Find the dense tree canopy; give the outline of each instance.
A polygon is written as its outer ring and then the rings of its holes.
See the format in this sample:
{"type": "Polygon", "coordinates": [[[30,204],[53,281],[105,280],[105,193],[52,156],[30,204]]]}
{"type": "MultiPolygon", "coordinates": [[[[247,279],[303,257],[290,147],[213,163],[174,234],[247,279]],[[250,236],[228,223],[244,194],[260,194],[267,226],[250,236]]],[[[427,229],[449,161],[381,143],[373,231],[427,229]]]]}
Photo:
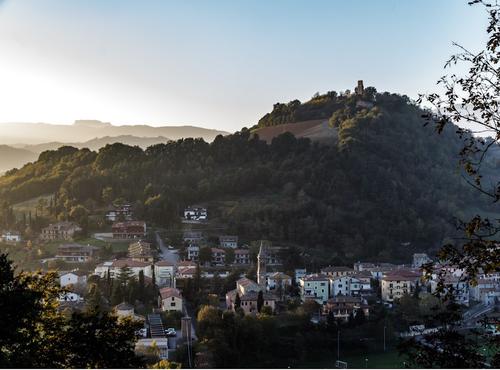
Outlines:
{"type": "Polygon", "coordinates": [[[83,313],[74,312],[68,317],[58,309],[59,304],[58,299],[65,291],[60,288],[56,272],[21,273],[15,276],[13,267],[5,254],[0,254],[0,368],[134,368],[142,365],[142,360],[135,355],[134,348],[136,339],[135,332],[143,324],[126,320],[119,320],[113,314],[92,309],[83,313]]]}

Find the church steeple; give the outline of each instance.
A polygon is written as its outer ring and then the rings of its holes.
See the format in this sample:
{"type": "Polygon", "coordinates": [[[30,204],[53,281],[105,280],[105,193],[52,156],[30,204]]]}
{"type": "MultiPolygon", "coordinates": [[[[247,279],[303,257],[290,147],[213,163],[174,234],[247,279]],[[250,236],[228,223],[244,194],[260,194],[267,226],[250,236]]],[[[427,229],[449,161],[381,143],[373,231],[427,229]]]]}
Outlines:
{"type": "Polygon", "coordinates": [[[263,242],[262,241],[260,247],[259,252],[257,258],[258,263],[257,270],[257,284],[263,288],[263,290],[266,290],[266,275],[267,255],[266,248],[263,244],[263,242]]]}

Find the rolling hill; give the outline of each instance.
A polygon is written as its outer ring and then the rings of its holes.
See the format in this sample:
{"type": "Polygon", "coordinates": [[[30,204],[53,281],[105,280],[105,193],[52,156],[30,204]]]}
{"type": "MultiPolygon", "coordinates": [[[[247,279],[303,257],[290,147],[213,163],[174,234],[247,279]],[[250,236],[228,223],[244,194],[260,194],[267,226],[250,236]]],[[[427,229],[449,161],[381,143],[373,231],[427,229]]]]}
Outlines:
{"type": "Polygon", "coordinates": [[[226,136],[227,132],[216,130],[192,126],[166,126],[156,127],[145,125],[115,125],[95,120],[78,120],[72,125],[63,125],[44,123],[4,123],[0,124],[0,144],[15,145],[27,145],[40,144],[50,142],[74,143],[76,137],[78,142],[83,142],[97,138],[123,136],[150,137],[165,137],[174,140],[191,137],[200,137],[209,142],[213,140],[219,134],[226,136]]]}
{"type": "Polygon", "coordinates": [[[16,167],[21,167],[29,162],[34,161],[38,158],[37,154],[31,151],[25,149],[19,148],[15,148],[10,146],[4,145],[0,145],[0,173],[2,173],[16,167]]]}
{"type": "MultiPolygon", "coordinates": [[[[216,138],[211,144],[201,139],[176,140],[144,149],[120,144],[109,145],[98,152],[69,147],[43,152],[37,161],[0,177],[0,200],[14,204],[47,194],[55,194],[51,217],[64,218],[72,214],[91,213],[117,199],[126,199],[133,203],[138,217],[158,226],[178,228],[179,212],[185,205],[201,203],[209,205],[210,217],[227,226],[226,233],[239,236],[243,243],[264,238],[278,245],[293,245],[309,256],[306,265],[313,268],[318,263],[349,263],[359,259],[374,259],[384,261],[408,261],[413,252],[433,252],[441,246],[444,239],[458,237],[453,217],[464,219],[479,211],[487,210],[500,217],[490,204],[462,180],[457,158],[462,144],[451,125],[440,136],[422,121],[422,109],[403,96],[387,93],[375,93],[373,89],[369,96],[328,94],[316,97],[310,102],[276,106],[256,127],[216,138]],[[316,136],[331,145],[321,145],[310,139],[316,136]]],[[[85,224],[91,220],[77,219],[85,224]]]]}

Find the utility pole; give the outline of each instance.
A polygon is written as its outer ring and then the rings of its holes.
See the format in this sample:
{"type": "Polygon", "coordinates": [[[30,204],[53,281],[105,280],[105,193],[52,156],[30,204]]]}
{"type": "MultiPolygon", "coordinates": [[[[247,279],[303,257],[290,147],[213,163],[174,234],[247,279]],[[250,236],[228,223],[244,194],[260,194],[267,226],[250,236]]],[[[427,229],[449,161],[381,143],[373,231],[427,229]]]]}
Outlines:
{"type": "Polygon", "coordinates": [[[386,352],[386,325],[384,325],[383,338],[383,351],[386,352]]]}

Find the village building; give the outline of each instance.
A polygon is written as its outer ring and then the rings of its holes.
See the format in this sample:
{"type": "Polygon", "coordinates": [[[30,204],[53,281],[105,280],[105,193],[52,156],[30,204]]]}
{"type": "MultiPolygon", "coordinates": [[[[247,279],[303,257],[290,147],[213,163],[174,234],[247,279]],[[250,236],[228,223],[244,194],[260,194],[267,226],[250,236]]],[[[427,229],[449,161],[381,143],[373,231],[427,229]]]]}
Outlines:
{"type": "Polygon", "coordinates": [[[159,294],[159,306],[162,311],[178,311],[183,312],[183,302],[182,297],[180,293],[176,288],[167,287],[160,289],[159,294]]]}
{"type": "Polygon", "coordinates": [[[188,267],[190,268],[179,269],[176,274],[177,279],[190,279],[194,278],[197,272],[197,268],[195,267],[188,267]]]}
{"type": "Polygon", "coordinates": [[[94,273],[102,278],[106,278],[109,272],[109,277],[113,279],[118,276],[123,268],[127,268],[130,269],[132,275],[137,278],[142,270],[145,277],[152,278],[152,264],[149,262],[136,261],[131,259],[121,259],[112,261],[105,262],[100,264],[95,268],[94,273]]]}
{"type": "Polygon", "coordinates": [[[203,241],[203,233],[200,231],[185,231],[183,234],[183,239],[185,243],[196,244],[198,245],[199,244],[203,241]]]}
{"type": "Polygon", "coordinates": [[[407,270],[394,270],[389,273],[385,274],[381,279],[381,293],[383,302],[392,303],[399,299],[406,294],[411,294],[414,290],[419,282],[421,277],[419,273],[407,270]]]}
{"type": "Polygon", "coordinates": [[[143,221],[124,221],[120,222],[115,222],[112,226],[112,230],[113,238],[118,239],[140,239],[146,237],[147,228],[146,227],[146,223],[143,221]]]}
{"type": "Polygon", "coordinates": [[[72,270],[74,271],[59,272],[59,279],[60,285],[61,287],[74,286],[82,286],[82,287],[86,286],[87,282],[87,275],[85,272],[77,270],[72,270]]]}
{"type": "Polygon", "coordinates": [[[184,219],[186,220],[199,221],[206,221],[208,218],[208,213],[206,208],[199,206],[188,206],[184,211],[184,219]]]}
{"type": "Polygon", "coordinates": [[[238,236],[220,236],[219,239],[219,243],[221,248],[229,248],[236,249],[238,246],[238,236]]]}
{"type": "Polygon", "coordinates": [[[158,261],[154,264],[154,268],[156,284],[160,287],[175,287],[175,265],[169,261],[163,260],[162,261],[158,261]]]}
{"type": "Polygon", "coordinates": [[[225,253],[226,253],[223,249],[217,248],[211,248],[212,258],[212,264],[215,266],[223,266],[225,263],[225,253]]]}
{"type": "MultiPolygon", "coordinates": [[[[458,277],[451,275],[447,276],[444,276],[443,279],[444,288],[443,295],[450,293],[453,297],[456,303],[467,306],[469,306],[469,288],[468,283],[464,280],[458,277]]],[[[435,294],[438,288],[439,279],[432,279],[430,282],[431,289],[431,293],[435,294]]]]}
{"type": "Polygon", "coordinates": [[[22,238],[21,234],[17,231],[4,231],[1,236],[1,240],[4,242],[11,243],[16,243],[21,242],[22,238]]]}
{"type": "Polygon", "coordinates": [[[64,221],[52,224],[42,229],[40,237],[41,239],[46,241],[53,240],[72,240],[74,237],[74,235],[82,230],[77,224],[73,222],[64,221]]]}
{"type": "Polygon", "coordinates": [[[94,254],[98,249],[98,248],[88,245],[87,246],[79,244],[63,244],[58,247],[56,253],[55,258],[71,263],[82,263],[87,262],[93,259],[94,254]]]}
{"type": "Polygon", "coordinates": [[[345,276],[330,277],[330,295],[334,297],[339,295],[348,296],[358,296],[361,294],[362,286],[362,282],[357,278],[353,276],[349,275],[343,275],[345,276]]]}
{"type": "Polygon", "coordinates": [[[371,284],[372,276],[370,272],[368,271],[358,271],[354,274],[349,276],[353,278],[357,279],[360,285],[360,294],[363,295],[368,295],[373,293],[373,290],[371,284]]]}
{"type": "Polygon", "coordinates": [[[235,265],[249,265],[251,261],[250,260],[250,253],[248,249],[235,249],[234,254],[235,255],[234,262],[235,265]]]}
{"type": "Polygon", "coordinates": [[[153,259],[153,254],[151,248],[151,244],[144,241],[140,240],[129,245],[128,250],[128,256],[132,259],[138,261],[149,262],[153,262],[154,258],[153,259]]]}
{"type": "Polygon", "coordinates": [[[297,268],[299,269],[295,269],[294,273],[295,277],[295,283],[298,285],[301,278],[302,278],[307,275],[307,271],[306,268],[297,268]]]}
{"type": "Polygon", "coordinates": [[[471,285],[469,288],[470,296],[470,300],[482,303],[488,305],[495,304],[500,301],[500,273],[484,274],[482,273],[477,277],[477,281],[476,285],[471,285]]]}
{"type": "Polygon", "coordinates": [[[190,244],[187,249],[187,259],[194,262],[198,262],[199,260],[199,254],[200,248],[198,245],[194,244],[190,244]]]}
{"type": "Polygon", "coordinates": [[[278,298],[272,294],[265,292],[259,284],[245,277],[240,279],[236,283],[236,289],[229,291],[226,295],[226,305],[229,310],[235,310],[236,297],[240,297],[240,306],[246,314],[254,314],[258,312],[258,308],[257,303],[259,292],[263,291],[263,307],[268,306],[274,312],[278,298]]]}
{"type": "Polygon", "coordinates": [[[319,274],[313,274],[302,277],[299,281],[301,301],[305,301],[309,299],[314,300],[321,305],[325,305],[329,297],[329,277],[325,275],[319,274]]]}
{"type": "Polygon", "coordinates": [[[179,279],[192,278],[195,276],[197,269],[197,263],[196,263],[192,261],[179,261],[177,265],[177,270],[176,277],[179,279]]]}
{"type": "Polygon", "coordinates": [[[169,346],[168,342],[170,338],[164,337],[165,338],[159,337],[153,338],[144,338],[138,339],[135,345],[135,353],[139,356],[144,356],[154,351],[158,351],[158,356],[160,360],[168,360],[169,346]]]}
{"type": "Polygon", "coordinates": [[[266,284],[267,286],[267,290],[271,290],[280,289],[285,290],[292,285],[292,278],[288,275],[281,272],[276,272],[272,273],[268,273],[267,276],[267,280],[266,284]]]}
{"type": "Polygon", "coordinates": [[[236,290],[242,295],[243,295],[250,292],[255,291],[257,292],[262,290],[262,287],[258,284],[252,280],[245,277],[244,277],[237,280],[236,285],[236,290]]]}
{"type": "Polygon", "coordinates": [[[124,319],[125,318],[129,318],[136,321],[145,321],[145,317],[135,314],[134,306],[128,303],[124,302],[123,302],[114,307],[114,312],[118,318],[118,320],[124,319]]]}
{"type": "Polygon", "coordinates": [[[278,246],[269,246],[271,247],[266,247],[266,262],[267,266],[280,266],[282,263],[281,257],[282,253],[286,252],[287,248],[278,246]]]}
{"type": "MultiPolygon", "coordinates": [[[[258,313],[258,303],[257,305],[258,297],[259,292],[250,292],[240,297],[241,302],[240,306],[246,314],[258,313]]],[[[271,311],[274,312],[276,307],[277,298],[273,295],[269,293],[263,292],[263,307],[270,307],[271,311]]],[[[233,305],[234,308],[234,302],[233,305]]]]}
{"type": "Polygon", "coordinates": [[[132,207],[130,204],[126,203],[125,204],[114,206],[113,209],[109,210],[106,214],[105,216],[107,220],[112,222],[123,221],[129,221],[133,220],[133,214],[132,207]]]}
{"type": "Polygon", "coordinates": [[[369,307],[365,299],[360,297],[342,296],[336,296],[336,297],[329,299],[324,307],[325,314],[332,313],[335,319],[339,319],[345,322],[349,320],[350,317],[355,317],[362,311],[365,317],[369,317],[369,307]]]}
{"type": "Polygon", "coordinates": [[[351,275],[355,273],[355,270],[351,268],[344,266],[329,266],[321,269],[321,274],[331,277],[339,277],[344,276],[351,275]]]}

